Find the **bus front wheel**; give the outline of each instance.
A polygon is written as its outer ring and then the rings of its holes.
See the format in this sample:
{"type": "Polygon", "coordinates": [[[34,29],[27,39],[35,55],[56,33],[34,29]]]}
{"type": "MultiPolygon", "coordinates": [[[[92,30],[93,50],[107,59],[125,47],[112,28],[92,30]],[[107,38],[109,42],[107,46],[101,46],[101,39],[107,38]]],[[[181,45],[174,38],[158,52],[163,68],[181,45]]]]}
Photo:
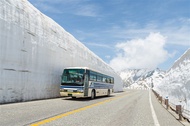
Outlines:
{"type": "Polygon", "coordinates": [[[95,97],[95,90],[92,90],[91,95],[91,99],[94,99],[95,97]]]}

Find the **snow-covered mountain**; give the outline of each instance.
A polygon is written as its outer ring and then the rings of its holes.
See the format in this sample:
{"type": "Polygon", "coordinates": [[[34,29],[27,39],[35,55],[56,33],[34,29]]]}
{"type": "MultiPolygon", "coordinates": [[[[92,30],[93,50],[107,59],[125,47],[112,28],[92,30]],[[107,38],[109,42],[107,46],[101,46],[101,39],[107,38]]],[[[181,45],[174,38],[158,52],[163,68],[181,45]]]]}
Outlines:
{"type": "Polygon", "coordinates": [[[154,83],[156,83],[156,84],[160,82],[164,78],[165,72],[166,71],[163,71],[157,68],[158,69],[153,70],[143,69],[131,69],[125,70],[121,72],[120,73],[121,78],[123,79],[124,87],[133,88],[133,89],[140,88],[149,88],[154,86],[154,83]]]}
{"type": "Polygon", "coordinates": [[[184,109],[186,109],[190,110],[190,49],[188,49],[173,65],[166,73],[165,77],[161,83],[155,85],[154,89],[160,94],[164,97],[168,96],[170,101],[171,102],[175,104],[181,104],[184,109]]]}

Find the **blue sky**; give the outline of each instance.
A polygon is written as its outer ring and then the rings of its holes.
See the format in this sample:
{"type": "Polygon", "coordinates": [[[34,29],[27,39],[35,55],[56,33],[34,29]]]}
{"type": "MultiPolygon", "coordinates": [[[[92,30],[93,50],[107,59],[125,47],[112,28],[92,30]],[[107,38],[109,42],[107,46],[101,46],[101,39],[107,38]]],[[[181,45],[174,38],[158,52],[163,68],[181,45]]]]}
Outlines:
{"type": "Polygon", "coordinates": [[[55,21],[96,54],[115,69],[120,70],[129,68],[131,69],[136,68],[148,68],[153,69],[157,67],[166,70],[170,68],[175,60],[177,60],[190,46],[190,0],[28,0],[43,13],[51,18],[55,21]]]}

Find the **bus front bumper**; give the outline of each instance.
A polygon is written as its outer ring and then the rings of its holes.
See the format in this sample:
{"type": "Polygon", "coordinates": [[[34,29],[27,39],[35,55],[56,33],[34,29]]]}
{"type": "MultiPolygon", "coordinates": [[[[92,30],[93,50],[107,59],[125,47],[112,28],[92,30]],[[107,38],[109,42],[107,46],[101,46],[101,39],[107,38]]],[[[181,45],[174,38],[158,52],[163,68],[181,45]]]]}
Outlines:
{"type": "Polygon", "coordinates": [[[60,95],[63,96],[76,97],[84,97],[84,93],[82,92],[70,92],[62,90],[60,90],[60,95]]]}

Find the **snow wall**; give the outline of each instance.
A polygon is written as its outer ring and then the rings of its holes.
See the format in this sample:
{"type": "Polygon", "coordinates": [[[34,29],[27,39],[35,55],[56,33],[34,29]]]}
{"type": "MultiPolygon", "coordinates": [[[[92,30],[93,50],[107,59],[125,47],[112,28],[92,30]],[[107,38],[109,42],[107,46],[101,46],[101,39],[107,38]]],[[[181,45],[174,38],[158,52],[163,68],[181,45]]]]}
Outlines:
{"type": "MultiPolygon", "coordinates": [[[[190,110],[190,49],[188,49],[174,64],[167,72],[165,75],[165,78],[159,83],[161,84],[155,84],[155,85],[154,89],[160,94],[164,97],[169,97],[169,101],[176,105],[181,104],[183,108],[183,109],[190,110]]],[[[190,115],[188,115],[189,119],[190,121],[190,115]]],[[[185,114],[184,112],[183,114],[185,114]]]]}
{"type": "Polygon", "coordinates": [[[64,68],[74,66],[88,67],[102,72],[106,74],[111,75],[115,77],[114,91],[123,91],[123,86],[122,81],[119,75],[109,66],[101,59],[70,34],[67,32],[59,25],[51,19],[43,14],[32,5],[26,0],[1,0],[0,3],[0,103],[4,103],[26,101],[37,99],[41,99],[57,97],[59,96],[59,88],[61,79],[61,75],[64,68]]]}

